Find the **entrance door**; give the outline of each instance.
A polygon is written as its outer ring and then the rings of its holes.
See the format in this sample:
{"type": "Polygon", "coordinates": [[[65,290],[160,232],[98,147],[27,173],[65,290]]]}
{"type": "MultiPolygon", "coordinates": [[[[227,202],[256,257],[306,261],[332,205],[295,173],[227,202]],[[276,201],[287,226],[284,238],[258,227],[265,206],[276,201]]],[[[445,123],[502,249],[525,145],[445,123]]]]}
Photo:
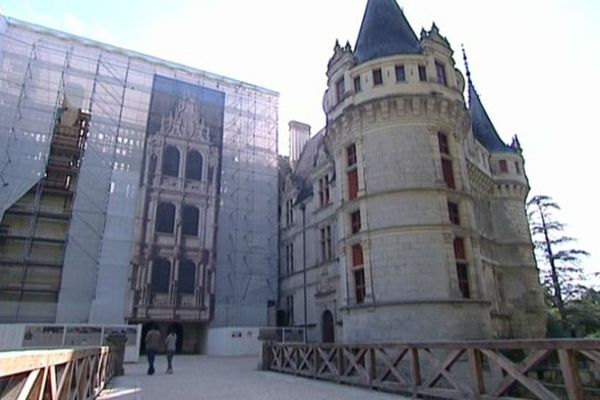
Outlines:
{"type": "Polygon", "coordinates": [[[332,313],[328,310],[323,312],[321,321],[322,333],[322,343],[333,343],[335,340],[334,323],[332,313]]]}

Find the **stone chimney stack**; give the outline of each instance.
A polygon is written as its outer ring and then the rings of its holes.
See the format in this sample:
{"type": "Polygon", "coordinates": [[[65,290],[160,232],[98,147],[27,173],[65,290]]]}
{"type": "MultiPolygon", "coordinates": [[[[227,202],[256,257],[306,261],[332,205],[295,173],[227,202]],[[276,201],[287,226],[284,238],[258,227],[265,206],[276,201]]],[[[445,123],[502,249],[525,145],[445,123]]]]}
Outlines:
{"type": "Polygon", "coordinates": [[[296,121],[290,121],[289,124],[290,150],[290,161],[292,165],[296,165],[295,164],[299,158],[303,148],[308,141],[310,137],[310,125],[296,121]]]}

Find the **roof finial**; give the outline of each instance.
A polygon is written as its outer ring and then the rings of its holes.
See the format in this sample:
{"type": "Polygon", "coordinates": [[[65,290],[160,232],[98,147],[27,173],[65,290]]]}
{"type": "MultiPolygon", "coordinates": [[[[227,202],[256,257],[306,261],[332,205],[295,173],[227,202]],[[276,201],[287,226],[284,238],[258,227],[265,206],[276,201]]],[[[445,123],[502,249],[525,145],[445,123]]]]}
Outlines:
{"type": "Polygon", "coordinates": [[[461,44],[462,51],[463,55],[464,64],[465,64],[466,75],[468,80],[468,84],[471,85],[472,85],[471,76],[468,63],[466,52],[464,46],[464,44],[461,44]]]}

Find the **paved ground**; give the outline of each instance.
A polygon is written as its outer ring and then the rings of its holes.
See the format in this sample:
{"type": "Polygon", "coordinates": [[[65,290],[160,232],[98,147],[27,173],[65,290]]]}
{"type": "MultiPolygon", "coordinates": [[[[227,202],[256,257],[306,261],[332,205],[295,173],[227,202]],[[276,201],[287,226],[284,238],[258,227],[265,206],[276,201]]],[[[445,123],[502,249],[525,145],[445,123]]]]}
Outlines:
{"type": "Polygon", "coordinates": [[[142,362],[137,364],[125,364],[125,376],[113,379],[109,388],[102,392],[98,400],[146,400],[195,399],[218,400],[307,400],[379,400],[404,399],[399,396],[343,385],[270,372],[257,371],[258,359],[254,357],[219,357],[197,356],[176,356],[174,360],[174,375],[165,375],[166,361],[165,356],[158,356],[156,366],[156,374],[152,376],[146,375],[146,364],[142,362]]]}

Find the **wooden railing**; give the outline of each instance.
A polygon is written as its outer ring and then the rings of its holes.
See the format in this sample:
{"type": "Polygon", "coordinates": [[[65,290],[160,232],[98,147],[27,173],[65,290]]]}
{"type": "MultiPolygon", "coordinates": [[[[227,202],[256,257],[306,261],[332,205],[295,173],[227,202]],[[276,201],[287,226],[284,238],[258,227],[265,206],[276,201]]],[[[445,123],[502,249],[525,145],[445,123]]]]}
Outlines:
{"type": "Polygon", "coordinates": [[[600,340],[512,340],[508,341],[481,341],[465,342],[382,344],[286,344],[265,342],[263,346],[263,365],[264,369],[410,395],[414,397],[449,399],[493,399],[514,398],[549,400],[584,400],[600,399],[600,340]]]}
{"type": "Polygon", "coordinates": [[[6,352],[0,353],[0,399],[5,400],[29,399],[42,400],[73,400],[94,399],[109,381],[112,376],[113,369],[110,352],[108,347],[84,348],[52,350],[37,350],[6,352]]]}

